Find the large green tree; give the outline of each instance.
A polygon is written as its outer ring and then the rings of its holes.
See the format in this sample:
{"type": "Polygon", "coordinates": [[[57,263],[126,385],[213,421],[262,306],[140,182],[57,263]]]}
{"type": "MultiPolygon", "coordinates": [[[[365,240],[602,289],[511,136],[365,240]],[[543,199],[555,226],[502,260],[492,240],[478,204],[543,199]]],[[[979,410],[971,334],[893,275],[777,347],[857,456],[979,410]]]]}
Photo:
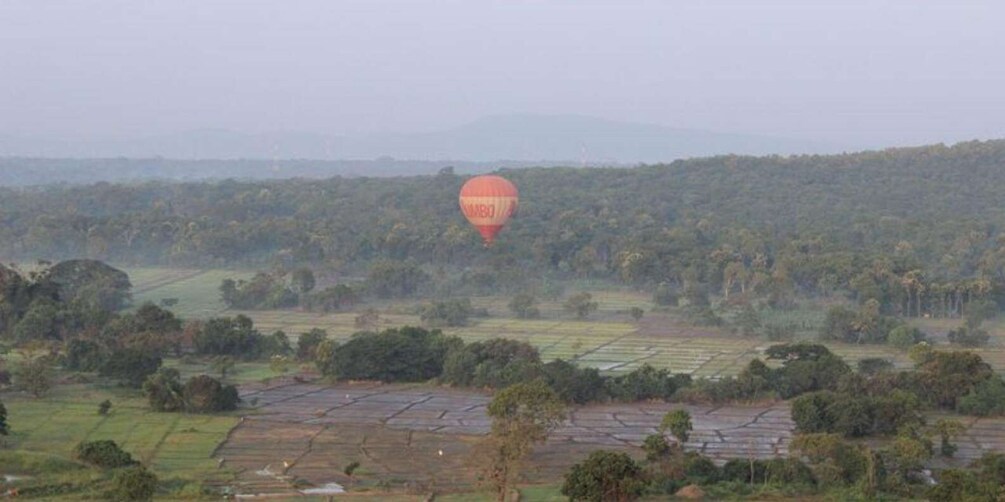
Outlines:
{"type": "Polygon", "coordinates": [[[492,421],[491,431],[488,437],[481,442],[477,448],[483,477],[493,490],[500,501],[505,499],[508,490],[516,480],[523,461],[531,452],[534,444],[544,441],[548,435],[565,418],[566,408],[559,398],[543,381],[536,380],[529,383],[520,383],[497,392],[488,406],[488,414],[492,421]]]}

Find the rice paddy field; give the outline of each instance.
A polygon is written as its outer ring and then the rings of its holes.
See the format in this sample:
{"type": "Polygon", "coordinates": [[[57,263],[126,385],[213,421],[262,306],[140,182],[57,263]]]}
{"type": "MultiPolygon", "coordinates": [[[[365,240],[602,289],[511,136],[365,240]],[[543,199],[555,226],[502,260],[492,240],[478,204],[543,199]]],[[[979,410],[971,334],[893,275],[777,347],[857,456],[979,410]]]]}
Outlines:
{"type": "MultiPolygon", "coordinates": [[[[541,319],[517,319],[507,310],[508,297],[471,297],[474,306],[488,310],[489,318],[472,318],[469,326],[443,329],[446,333],[458,336],[468,342],[503,337],[529,342],[538,347],[543,359],[561,358],[597,368],[606,373],[627,372],[645,364],[699,377],[717,378],[737,373],[773,343],[761,337],[745,337],[728,333],[725,329],[688,326],[671,312],[654,312],[649,294],[605,285],[578,285],[588,288],[600,308],[586,320],[576,320],[562,309],[562,300],[544,300],[539,304],[541,319]],[[647,311],[641,322],[635,322],[627,313],[632,306],[647,311]]],[[[249,278],[253,273],[244,271],[144,268],[126,269],[134,284],[134,303],[175,298],[179,301],[173,309],[182,317],[192,319],[241,314],[251,317],[261,332],[284,331],[294,342],[298,335],[314,328],[324,328],[333,339],[344,340],[358,330],[353,323],[358,312],[324,314],[289,310],[263,311],[229,311],[219,298],[218,286],[224,278],[249,278]]],[[[799,338],[811,339],[826,315],[826,305],[807,305],[792,311],[765,310],[761,312],[763,325],[793,325],[799,338]]],[[[912,364],[904,352],[886,346],[828,343],[831,349],[852,364],[864,358],[879,357],[891,360],[898,368],[909,368],[912,364]]],[[[412,314],[422,302],[404,301],[400,302],[377,302],[359,306],[356,310],[373,307],[379,311],[381,328],[420,324],[419,316],[412,314]]],[[[998,371],[1005,372],[1005,321],[995,321],[988,326],[995,338],[990,347],[981,350],[982,356],[998,371]]],[[[918,324],[937,339],[958,324],[959,320],[923,320],[918,324]]]]}
{"type": "MultiPolygon", "coordinates": [[[[214,456],[237,471],[236,487],[249,494],[289,493],[289,481],[301,480],[317,487],[335,483],[358,490],[395,489],[405,493],[417,491],[465,491],[477,486],[477,458],[474,444],[488,431],[490,422],[485,410],[491,396],[477,391],[414,384],[344,383],[335,384],[301,383],[287,380],[243,387],[242,397],[254,410],[236,426],[214,456]],[[340,472],[340,467],[356,461],[362,465],[352,479],[340,472]]],[[[729,459],[786,457],[794,428],[788,403],[779,402],[739,405],[688,405],[646,402],[594,404],[574,407],[565,422],[549,435],[547,443],[536,446],[523,471],[524,480],[533,486],[520,489],[526,500],[547,500],[558,495],[553,485],[573,464],[597,449],[617,450],[641,457],[644,437],[655,433],[664,414],[681,407],[691,414],[694,429],[685,447],[700,452],[721,465],[729,459]]],[[[990,451],[1005,449],[1005,419],[938,415],[961,420],[967,430],[955,442],[960,447],[955,458],[936,460],[947,466],[960,467],[990,451]]],[[[483,501],[480,494],[457,495],[483,501]]]]}

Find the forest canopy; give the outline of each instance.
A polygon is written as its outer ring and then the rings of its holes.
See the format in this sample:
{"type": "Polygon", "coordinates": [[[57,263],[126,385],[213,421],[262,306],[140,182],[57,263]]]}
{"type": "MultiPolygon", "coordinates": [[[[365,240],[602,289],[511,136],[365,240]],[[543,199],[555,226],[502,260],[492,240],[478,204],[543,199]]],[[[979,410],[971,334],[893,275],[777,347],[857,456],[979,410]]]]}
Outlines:
{"type": "Polygon", "coordinates": [[[759,288],[781,303],[792,287],[809,292],[851,291],[859,300],[878,298],[884,311],[910,315],[937,308],[958,313],[963,293],[986,294],[1005,278],[1005,212],[1000,202],[1005,183],[1005,141],[988,141],[828,156],[760,157],[725,156],[630,168],[541,168],[502,170],[520,188],[522,206],[493,249],[483,250],[457,209],[457,191],[466,178],[447,170],[433,176],[307,180],[108,184],[0,190],[0,255],[15,259],[87,257],[111,262],[195,266],[306,266],[365,271],[373,264],[408,260],[425,267],[478,267],[514,276],[549,273],[575,277],[609,278],[654,288],[666,283],[679,290],[687,282],[703,284],[725,295],[759,288]],[[987,285],[967,283],[961,281],[989,280],[987,285]]]}

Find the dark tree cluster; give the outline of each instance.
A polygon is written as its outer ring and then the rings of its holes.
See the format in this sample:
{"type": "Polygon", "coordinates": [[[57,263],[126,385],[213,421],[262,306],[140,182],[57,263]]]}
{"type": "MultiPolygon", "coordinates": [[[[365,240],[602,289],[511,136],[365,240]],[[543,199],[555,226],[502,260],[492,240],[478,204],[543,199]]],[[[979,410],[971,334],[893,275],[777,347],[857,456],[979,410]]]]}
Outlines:
{"type": "Polygon", "coordinates": [[[18,342],[59,341],[68,339],[80,333],[100,331],[115,315],[115,311],[125,306],[129,302],[131,285],[126,274],[103,263],[92,260],[70,260],[53,265],[41,262],[38,268],[26,273],[0,265],[0,337],[18,342]]]}
{"type": "Polygon", "coordinates": [[[458,338],[445,336],[438,330],[429,331],[421,328],[405,327],[398,329],[389,329],[379,333],[360,332],[342,344],[322,343],[316,349],[316,363],[324,375],[344,380],[423,381],[437,377],[442,373],[445,356],[452,345],[463,344],[458,338]]]}
{"type": "Polygon", "coordinates": [[[420,309],[420,318],[423,323],[431,327],[458,327],[467,325],[470,317],[477,315],[486,316],[489,314],[483,309],[477,309],[473,307],[469,299],[436,301],[420,309]]]}
{"type": "Polygon", "coordinates": [[[188,381],[182,384],[178,371],[170,368],[165,368],[147,378],[143,385],[144,392],[152,409],[162,412],[175,412],[182,411],[194,413],[210,413],[235,410],[240,401],[237,389],[232,385],[226,385],[207,375],[192,376],[188,381]]]}
{"type": "Polygon", "coordinates": [[[217,356],[230,356],[242,359],[260,359],[275,355],[285,355],[293,352],[286,334],[278,331],[271,335],[263,335],[255,328],[252,320],[243,314],[232,317],[215,318],[207,320],[195,334],[192,341],[195,354],[217,356]]]}
{"type": "Polygon", "coordinates": [[[679,388],[689,385],[691,379],[646,365],[619,376],[601,376],[596,368],[582,368],[564,360],[542,361],[536,348],[528,343],[505,339],[494,339],[466,344],[458,338],[445,336],[437,330],[407,327],[375,333],[361,332],[342,345],[331,341],[319,341],[314,347],[316,364],[324,375],[345,380],[416,381],[436,379],[445,384],[468,387],[502,389],[521,382],[542,381],[566,403],[584,403],[609,400],[634,401],[653,399],[670,399],[679,388]]]}
{"type": "Polygon", "coordinates": [[[792,416],[797,431],[805,433],[839,433],[847,437],[860,437],[874,435],[891,435],[904,427],[924,425],[921,400],[911,392],[896,390],[888,394],[877,396],[855,394],[844,392],[822,391],[802,395],[792,400],[792,416]]]}

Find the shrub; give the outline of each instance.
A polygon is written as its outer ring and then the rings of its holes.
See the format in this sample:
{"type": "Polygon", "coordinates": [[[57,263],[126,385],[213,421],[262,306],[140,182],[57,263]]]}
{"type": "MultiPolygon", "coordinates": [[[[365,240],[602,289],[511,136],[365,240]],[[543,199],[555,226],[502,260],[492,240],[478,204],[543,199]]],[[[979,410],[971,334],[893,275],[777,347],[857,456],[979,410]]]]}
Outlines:
{"type": "Polygon", "coordinates": [[[870,358],[865,358],[858,361],[857,366],[858,372],[867,375],[872,375],[891,370],[895,367],[892,362],[883,358],[872,357],[870,358]]]}
{"type": "Polygon", "coordinates": [[[0,401],[0,435],[5,436],[9,435],[9,427],[7,421],[7,411],[2,401],[0,401]]]}
{"type": "Polygon", "coordinates": [[[796,324],[784,324],[786,325],[767,324],[764,328],[764,332],[767,339],[771,341],[781,341],[792,340],[796,334],[796,324]]]}
{"type": "Polygon", "coordinates": [[[606,391],[613,399],[630,402],[653,399],[669,399],[676,391],[680,385],[680,378],[673,375],[666,369],[656,369],[648,364],[644,364],[643,366],[626,374],[606,379],[607,386],[606,391]]]}
{"type": "Polygon", "coordinates": [[[739,327],[743,336],[751,336],[756,335],[758,329],[762,325],[759,313],[751,305],[747,304],[744,307],[734,320],[735,325],[739,327]]]}
{"type": "Polygon", "coordinates": [[[112,483],[112,488],[108,494],[110,500],[144,501],[152,499],[157,489],[158,479],[155,475],[142,466],[135,466],[120,471],[115,474],[112,483]]]}
{"type": "Polygon", "coordinates": [[[726,323],[722,318],[717,315],[711,307],[706,306],[704,307],[687,307],[684,312],[687,320],[690,323],[697,326],[722,326],[726,323]]]}
{"type": "Polygon", "coordinates": [[[182,387],[180,381],[180,374],[176,369],[170,368],[162,368],[159,372],[148,377],[143,386],[144,392],[152,409],[156,411],[165,412],[179,411],[184,407],[184,403],[182,395],[182,387]]]}
{"type": "Polygon", "coordinates": [[[52,385],[52,373],[48,357],[43,356],[41,357],[28,357],[21,361],[15,369],[14,382],[17,386],[30,393],[35,397],[40,397],[49,391],[52,385]]]}
{"type": "Polygon", "coordinates": [[[804,433],[810,433],[831,432],[834,427],[834,419],[829,412],[831,406],[835,400],[835,393],[825,391],[811,393],[799,396],[791,401],[791,416],[797,432],[804,433]]]}
{"type": "Polygon", "coordinates": [[[746,484],[753,482],[777,485],[794,485],[811,486],[815,484],[816,480],[810,467],[797,458],[775,458],[766,460],[733,459],[728,461],[722,468],[721,479],[746,484]]]}
{"type": "Polygon", "coordinates": [[[96,371],[104,364],[105,356],[98,344],[90,340],[72,339],[67,344],[63,364],[66,369],[73,371],[96,371]]]}
{"type": "Polygon", "coordinates": [[[324,289],[306,296],[302,296],[302,303],[307,310],[312,311],[331,312],[353,305],[359,301],[359,294],[356,289],[349,285],[345,284],[339,284],[324,289]]]}
{"type": "Polygon", "coordinates": [[[707,484],[717,482],[720,475],[720,470],[710,458],[701,455],[695,452],[685,452],[683,455],[682,464],[683,470],[688,482],[694,484],[707,484]]]}
{"type": "Polygon", "coordinates": [[[678,302],[678,296],[672,287],[664,282],[658,285],[655,290],[653,296],[653,301],[656,305],[663,306],[675,306],[678,302]]]}
{"type": "Polygon", "coordinates": [[[975,385],[973,389],[960,399],[956,409],[961,413],[980,416],[1005,415],[1005,381],[1000,377],[995,376],[975,385]]]}
{"type": "Polygon", "coordinates": [[[798,485],[814,485],[816,480],[811,469],[803,462],[796,458],[788,457],[790,458],[775,458],[764,461],[760,461],[765,464],[765,477],[767,482],[776,484],[787,485],[797,484],[798,485]]]}
{"type": "Polygon", "coordinates": [[[605,395],[604,379],[596,368],[581,368],[572,363],[560,359],[544,364],[541,368],[545,381],[565,403],[584,404],[601,400],[605,395]]]}
{"type": "Polygon", "coordinates": [[[682,445],[688,441],[693,428],[690,414],[685,410],[679,409],[665,414],[658,428],[661,433],[669,432],[677,439],[678,443],[682,445]]]}
{"type": "Polygon", "coordinates": [[[900,325],[889,332],[886,340],[887,344],[905,351],[915,344],[924,340],[924,335],[920,330],[904,325],[900,325]]]}
{"type": "Polygon", "coordinates": [[[594,301],[592,295],[587,292],[583,292],[569,297],[563,305],[563,308],[567,311],[574,314],[579,319],[583,319],[588,318],[589,314],[597,310],[600,305],[594,301]]]}
{"type": "Polygon", "coordinates": [[[282,278],[269,273],[259,272],[249,280],[239,280],[225,279],[219,288],[221,298],[230,308],[241,309],[272,309],[292,307],[298,303],[299,299],[298,293],[291,289],[282,278]]]}
{"type": "Polygon", "coordinates": [[[652,462],[657,462],[669,456],[671,449],[671,445],[663,434],[652,434],[645,437],[642,447],[646,455],[647,461],[652,462]]]}
{"type": "Polygon", "coordinates": [[[99,370],[100,376],[113,378],[130,387],[141,387],[146,378],[157,371],[162,363],[161,358],[136,349],[125,349],[112,353],[99,370]]]}
{"type": "Polygon", "coordinates": [[[629,310],[629,314],[636,322],[641,320],[645,313],[643,309],[639,307],[631,307],[629,310]]]}
{"type": "Polygon", "coordinates": [[[455,327],[467,325],[469,319],[474,313],[474,309],[469,299],[435,302],[421,309],[420,316],[421,321],[427,325],[434,327],[455,327]]]}
{"type": "Polygon", "coordinates": [[[430,280],[429,275],[422,270],[418,265],[412,262],[381,261],[373,264],[368,273],[366,281],[366,287],[368,291],[380,298],[396,298],[412,296],[430,280]]]}
{"type": "Polygon", "coordinates": [[[309,361],[314,359],[315,351],[320,343],[327,338],[327,333],[324,329],[315,328],[303,334],[298,338],[297,345],[297,358],[301,361],[309,361]]]}
{"type": "Polygon", "coordinates": [[[532,294],[526,293],[521,293],[512,298],[508,305],[509,309],[519,318],[525,319],[540,318],[540,311],[537,305],[537,300],[532,294]]]}
{"type": "Polygon", "coordinates": [[[561,492],[571,500],[596,501],[606,500],[627,501],[636,499],[641,495],[645,486],[643,469],[626,453],[600,450],[592,452],[585,461],[575,464],[566,475],[561,492]]]}
{"type": "Polygon", "coordinates": [[[824,484],[848,484],[860,479],[867,469],[868,461],[865,455],[857,445],[844,441],[838,434],[802,434],[793,438],[791,445],[791,450],[807,458],[818,482],[824,484]]]}
{"type": "Polygon", "coordinates": [[[74,458],[85,463],[104,468],[116,468],[130,466],[136,464],[129,453],[125,452],[113,440],[98,440],[89,442],[82,442],[77,445],[74,450],[74,458]]]}
{"type": "Polygon", "coordinates": [[[982,347],[986,345],[990,339],[990,334],[985,330],[975,326],[971,326],[967,325],[951,331],[948,334],[949,343],[966,347],[982,347]]]}
{"type": "Polygon", "coordinates": [[[923,396],[934,405],[951,409],[955,409],[958,399],[970,392],[980,383],[994,377],[994,370],[977,354],[966,351],[959,351],[947,352],[938,351],[929,353],[918,365],[918,373],[919,383],[925,391],[923,396]]]}

